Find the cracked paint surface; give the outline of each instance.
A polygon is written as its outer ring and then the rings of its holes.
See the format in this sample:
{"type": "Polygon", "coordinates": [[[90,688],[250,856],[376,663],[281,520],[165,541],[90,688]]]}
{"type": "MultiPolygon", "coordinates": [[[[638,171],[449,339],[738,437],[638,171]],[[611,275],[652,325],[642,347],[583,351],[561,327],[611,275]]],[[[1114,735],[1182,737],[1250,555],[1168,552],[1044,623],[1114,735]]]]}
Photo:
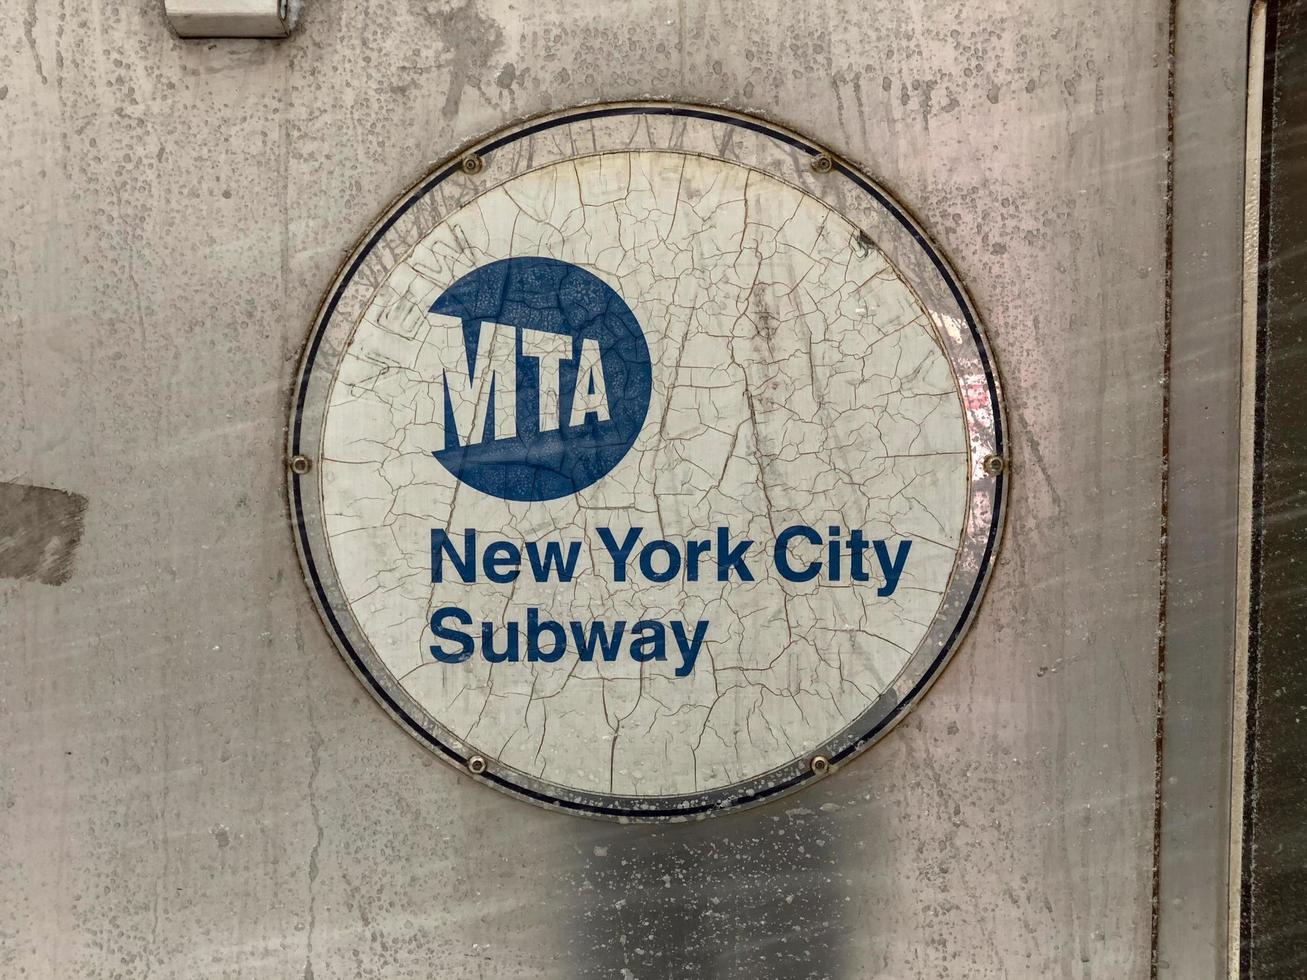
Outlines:
{"type": "Polygon", "coordinates": [[[967,436],[956,382],[926,309],[873,242],[825,203],[766,173],[719,159],[669,151],[640,151],[580,157],[531,170],[490,189],[439,221],[379,284],[341,358],[327,408],[320,471],[325,530],[341,588],[362,630],[391,675],[443,730],[501,765],[571,790],[639,797],[702,793],[739,783],[804,757],[855,721],[885,692],[926,636],[950,579],[964,527],[968,478],[967,436]],[[645,425],[625,458],[604,479],[573,496],[536,504],[500,500],[459,484],[432,455],[434,414],[443,397],[437,365],[451,339],[433,330],[426,311],[450,283],[491,261],[539,255],[577,264],[605,281],[623,298],[644,330],[653,363],[653,392],[645,425]],[[430,611],[453,602],[477,621],[521,621],[533,605],[553,619],[710,620],[703,652],[689,676],[675,677],[675,662],[581,661],[441,664],[431,657],[430,611]],[[879,598],[873,583],[784,581],[766,559],[779,531],[793,524],[863,529],[869,538],[912,539],[912,553],[895,594],[879,598]],[[718,525],[753,540],[753,582],[614,582],[594,529],[606,525],[619,537],[636,525],[674,543],[709,536],[718,525]],[[578,575],[570,582],[431,583],[430,529],[513,541],[582,541],[578,575]]]}

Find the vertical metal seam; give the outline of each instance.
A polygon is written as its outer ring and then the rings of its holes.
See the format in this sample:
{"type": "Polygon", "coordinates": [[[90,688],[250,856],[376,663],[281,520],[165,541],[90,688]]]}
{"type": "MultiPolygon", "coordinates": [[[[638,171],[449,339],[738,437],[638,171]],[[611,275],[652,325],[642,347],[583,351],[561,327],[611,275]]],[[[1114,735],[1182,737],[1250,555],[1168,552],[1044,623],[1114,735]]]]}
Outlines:
{"type": "MultiPolygon", "coordinates": [[[[1245,249],[1255,250],[1252,368],[1251,391],[1246,393],[1248,407],[1251,411],[1251,440],[1240,449],[1248,452],[1248,531],[1246,621],[1239,626],[1245,630],[1242,753],[1242,767],[1231,775],[1242,783],[1242,812],[1239,816],[1239,896],[1238,949],[1234,965],[1240,978],[1252,977],[1253,903],[1253,806],[1258,790],[1256,767],[1260,605],[1259,575],[1262,553],[1261,519],[1264,458],[1261,444],[1264,432],[1270,244],[1271,146],[1275,110],[1276,38],[1277,2],[1264,2],[1263,9],[1261,67],[1261,103],[1256,116],[1259,126],[1257,145],[1256,200],[1247,202],[1246,220],[1257,220],[1255,239],[1245,234],[1245,249]]],[[[1245,310],[1243,343],[1247,344],[1247,314],[1245,310]]],[[[1247,146],[1245,151],[1250,159],[1254,148],[1247,146]]],[[[1248,110],[1251,119],[1254,110],[1250,104],[1248,110]]]]}
{"type": "Polygon", "coordinates": [[[1159,578],[1155,710],[1155,761],[1150,916],[1150,980],[1157,980],[1159,968],[1160,857],[1161,853],[1164,726],[1165,712],[1168,570],[1170,410],[1171,409],[1174,255],[1175,127],[1177,0],[1170,0],[1168,7],[1167,34],[1166,166],[1165,189],[1163,365],[1161,428],[1161,472],[1159,530],[1159,578]]]}

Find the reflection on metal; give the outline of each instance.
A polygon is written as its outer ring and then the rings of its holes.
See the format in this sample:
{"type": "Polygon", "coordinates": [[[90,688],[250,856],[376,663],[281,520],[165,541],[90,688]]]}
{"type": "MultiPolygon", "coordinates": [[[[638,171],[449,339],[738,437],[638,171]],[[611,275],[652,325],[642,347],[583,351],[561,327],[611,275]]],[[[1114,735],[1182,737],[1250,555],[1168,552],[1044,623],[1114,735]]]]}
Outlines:
{"type": "Polygon", "coordinates": [[[283,38],[289,35],[294,25],[295,12],[286,0],[164,0],[165,11],[174,30],[183,38],[283,38]]]}
{"type": "Polygon", "coordinates": [[[876,742],[924,692],[954,652],[975,613],[995,557],[1005,506],[1004,435],[997,376],[976,315],[943,259],[885,190],[789,131],[730,112],[661,103],[584,107],[490,136],[477,151],[438,168],[380,220],[331,289],[306,351],[291,429],[291,451],[320,459],[320,479],[290,487],[308,580],[342,654],[390,713],[435,753],[513,795],[570,812],[628,820],[685,819],[766,802],[801,787],[876,742]]]}

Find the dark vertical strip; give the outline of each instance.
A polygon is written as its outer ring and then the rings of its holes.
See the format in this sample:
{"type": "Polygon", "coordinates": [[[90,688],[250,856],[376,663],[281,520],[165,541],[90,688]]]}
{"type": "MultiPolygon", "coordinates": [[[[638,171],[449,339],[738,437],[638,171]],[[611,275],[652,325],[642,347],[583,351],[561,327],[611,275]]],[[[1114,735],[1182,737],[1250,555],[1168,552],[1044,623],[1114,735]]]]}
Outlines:
{"type": "MultiPolygon", "coordinates": [[[[1252,974],[1253,922],[1253,880],[1254,826],[1256,791],[1257,708],[1259,669],[1261,532],[1263,476],[1262,455],[1266,353],[1266,328],[1270,230],[1269,209],[1271,184],[1270,159],[1274,112],[1275,48],[1278,3],[1272,0],[1267,5],[1263,59],[1259,195],[1257,313],[1255,364],[1254,439],[1252,466],[1251,506],[1253,513],[1253,526],[1250,538],[1250,564],[1248,640],[1244,749],[1244,806],[1242,836],[1239,969],[1241,980],[1250,980],[1252,974]]],[[[1248,112],[1256,111],[1250,104],[1248,112]]]]}
{"type": "Polygon", "coordinates": [[[1166,113],[1167,135],[1165,223],[1163,374],[1165,381],[1162,394],[1161,447],[1162,457],[1160,497],[1159,559],[1158,564],[1159,584],[1158,603],[1154,802],[1151,887],[1150,956],[1150,979],[1158,978],[1159,916],[1161,879],[1162,801],[1164,746],[1166,656],[1168,583],[1170,415],[1171,395],[1174,261],[1175,137],[1176,49],[1177,0],[1171,0],[1168,10],[1167,31],[1167,100],[1166,113]]]}
{"type": "Polygon", "coordinates": [[[1302,391],[1307,374],[1307,0],[1280,0],[1269,5],[1264,86],[1257,362],[1248,698],[1241,974],[1254,979],[1307,976],[1307,801],[1307,550],[1307,418],[1302,391]]]}

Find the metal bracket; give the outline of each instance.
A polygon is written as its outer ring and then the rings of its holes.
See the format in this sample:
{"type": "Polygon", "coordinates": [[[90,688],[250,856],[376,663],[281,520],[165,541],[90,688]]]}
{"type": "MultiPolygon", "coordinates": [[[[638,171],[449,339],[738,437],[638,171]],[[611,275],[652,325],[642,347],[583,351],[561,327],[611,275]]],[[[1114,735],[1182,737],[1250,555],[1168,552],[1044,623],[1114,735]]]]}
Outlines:
{"type": "Polygon", "coordinates": [[[283,38],[289,36],[294,26],[295,13],[290,0],[164,0],[165,11],[172,27],[180,37],[187,38],[283,38]]]}

